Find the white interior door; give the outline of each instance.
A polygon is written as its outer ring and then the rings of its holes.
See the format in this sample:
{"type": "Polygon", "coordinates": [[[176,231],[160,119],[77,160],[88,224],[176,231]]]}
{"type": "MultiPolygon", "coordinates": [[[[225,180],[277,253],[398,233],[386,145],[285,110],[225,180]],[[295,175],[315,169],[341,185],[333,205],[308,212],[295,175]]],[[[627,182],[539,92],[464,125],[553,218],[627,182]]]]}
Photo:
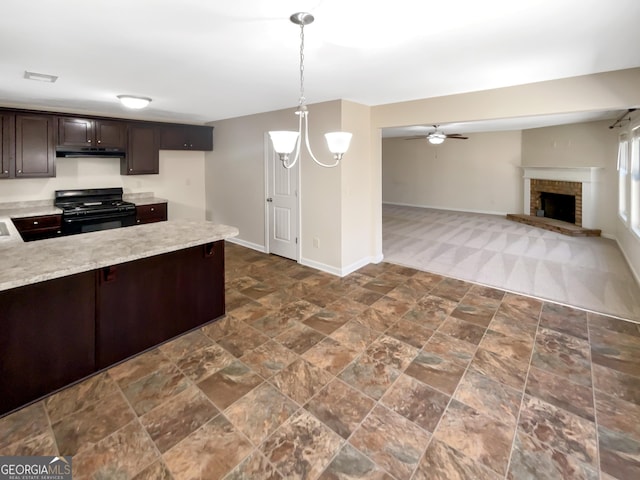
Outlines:
{"type": "Polygon", "coordinates": [[[267,181],[266,216],[268,252],[298,261],[299,211],[299,198],[298,194],[299,174],[299,162],[291,169],[284,168],[269,139],[266,138],[265,144],[267,155],[267,181]]]}

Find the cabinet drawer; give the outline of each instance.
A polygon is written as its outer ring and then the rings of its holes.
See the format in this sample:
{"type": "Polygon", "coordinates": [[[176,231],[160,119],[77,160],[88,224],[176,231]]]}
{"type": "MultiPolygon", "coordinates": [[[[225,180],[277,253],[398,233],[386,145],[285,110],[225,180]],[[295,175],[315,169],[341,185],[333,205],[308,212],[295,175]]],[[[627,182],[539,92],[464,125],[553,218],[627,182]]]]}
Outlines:
{"type": "Polygon", "coordinates": [[[49,215],[47,216],[36,216],[13,219],[13,222],[19,232],[46,229],[55,229],[61,227],[61,215],[49,215]]]}
{"type": "Polygon", "coordinates": [[[167,220],[167,203],[159,203],[157,204],[153,204],[136,206],[136,223],[140,224],[158,222],[167,220]]]}

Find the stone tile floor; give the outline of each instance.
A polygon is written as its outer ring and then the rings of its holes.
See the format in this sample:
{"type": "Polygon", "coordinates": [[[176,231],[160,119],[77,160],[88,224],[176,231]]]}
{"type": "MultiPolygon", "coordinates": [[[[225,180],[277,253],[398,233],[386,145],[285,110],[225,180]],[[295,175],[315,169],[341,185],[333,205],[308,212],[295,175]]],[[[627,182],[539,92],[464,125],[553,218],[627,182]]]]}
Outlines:
{"type": "Polygon", "coordinates": [[[227,243],[227,316],[12,414],[0,419],[0,455],[73,455],[74,479],[355,479],[640,479],[640,325],[387,263],[367,266],[342,279],[281,259],[227,243]]]}

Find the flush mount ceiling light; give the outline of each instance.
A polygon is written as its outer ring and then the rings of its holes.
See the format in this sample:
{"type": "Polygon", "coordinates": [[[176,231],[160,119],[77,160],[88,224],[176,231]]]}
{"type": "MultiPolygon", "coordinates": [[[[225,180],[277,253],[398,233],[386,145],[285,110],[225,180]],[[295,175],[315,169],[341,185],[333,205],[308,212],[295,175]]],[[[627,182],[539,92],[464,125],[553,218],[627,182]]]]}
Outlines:
{"type": "Polygon", "coordinates": [[[50,83],[54,83],[58,78],[57,76],[47,74],[35,73],[37,72],[24,71],[24,78],[27,79],[37,81],[50,83]]]}
{"type": "Polygon", "coordinates": [[[118,95],[117,97],[124,106],[131,109],[140,109],[144,108],[151,102],[151,98],[128,95],[118,95]]]}
{"type": "Polygon", "coordinates": [[[316,159],[310,147],[308,129],[308,111],[304,94],[304,26],[311,24],[315,18],[309,13],[300,12],[290,16],[290,22],[300,26],[300,61],[299,65],[300,81],[300,92],[298,108],[295,113],[299,116],[299,122],[298,131],[270,131],[269,133],[274,149],[278,154],[284,167],[288,169],[295,165],[300,155],[300,149],[303,133],[306,147],[312,159],[319,165],[323,167],[334,167],[338,165],[344,154],[348,150],[352,134],[347,132],[333,132],[325,134],[329,149],[333,154],[335,162],[331,164],[325,164],[316,159]],[[290,162],[290,156],[295,150],[294,158],[290,162]]]}

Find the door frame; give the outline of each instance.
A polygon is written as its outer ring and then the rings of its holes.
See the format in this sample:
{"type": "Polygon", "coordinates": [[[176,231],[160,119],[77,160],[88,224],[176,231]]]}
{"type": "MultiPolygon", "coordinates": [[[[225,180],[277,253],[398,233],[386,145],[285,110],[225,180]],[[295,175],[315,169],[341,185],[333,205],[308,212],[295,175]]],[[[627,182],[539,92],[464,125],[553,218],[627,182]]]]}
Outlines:
{"type": "MultiPolygon", "coordinates": [[[[280,160],[276,158],[276,154],[272,146],[268,132],[264,132],[264,137],[264,193],[263,197],[264,205],[264,249],[265,253],[270,254],[270,225],[269,204],[266,200],[269,194],[269,184],[270,176],[269,165],[270,157],[273,156],[276,163],[280,160]]],[[[299,264],[301,260],[301,247],[302,243],[301,232],[302,230],[301,201],[302,194],[301,189],[301,158],[298,158],[298,162],[294,169],[297,174],[297,193],[296,197],[297,219],[297,231],[295,234],[297,239],[296,248],[296,257],[294,260],[299,264]]],[[[300,157],[302,156],[302,152],[300,152],[300,157]]]]}

